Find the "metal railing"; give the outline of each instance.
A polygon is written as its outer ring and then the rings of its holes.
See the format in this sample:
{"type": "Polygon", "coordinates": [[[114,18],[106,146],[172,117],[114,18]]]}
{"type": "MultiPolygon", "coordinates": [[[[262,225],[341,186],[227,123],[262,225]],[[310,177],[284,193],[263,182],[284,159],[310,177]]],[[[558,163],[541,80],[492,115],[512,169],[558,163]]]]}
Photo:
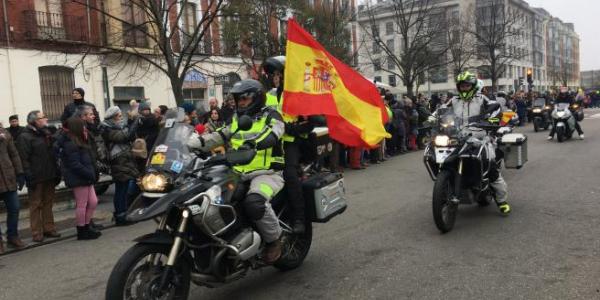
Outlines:
{"type": "Polygon", "coordinates": [[[25,37],[29,39],[72,42],[89,42],[87,19],[83,16],[74,16],[62,14],[30,10],[23,11],[24,17],[24,21],[25,37]]]}

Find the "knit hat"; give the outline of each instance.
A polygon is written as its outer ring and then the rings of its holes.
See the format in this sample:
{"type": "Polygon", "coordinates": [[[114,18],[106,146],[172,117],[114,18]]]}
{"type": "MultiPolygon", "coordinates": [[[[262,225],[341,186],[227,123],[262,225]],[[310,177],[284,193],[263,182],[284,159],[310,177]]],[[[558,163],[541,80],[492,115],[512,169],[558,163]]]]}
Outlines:
{"type": "Polygon", "coordinates": [[[110,119],[117,115],[117,114],[121,113],[121,109],[117,106],[113,106],[109,108],[108,108],[105,113],[105,119],[110,119]]]}
{"type": "Polygon", "coordinates": [[[184,103],[181,105],[181,109],[182,107],[187,115],[188,114],[192,113],[195,109],[194,105],[193,104],[188,102],[189,103],[184,103]]]}
{"type": "Polygon", "coordinates": [[[138,107],[138,111],[141,112],[145,110],[151,110],[150,106],[146,103],[140,103],[138,107]]]}
{"type": "Polygon", "coordinates": [[[82,97],[83,99],[85,95],[85,93],[84,89],[80,88],[76,88],[72,91],[77,91],[82,97]]]}
{"type": "Polygon", "coordinates": [[[139,158],[146,159],[148,154],[147,151],[147,145],[145,140],[141,138],[137,138],[133,143],[132,148],[132,153],[134,157],[139,158]]]}
{"type": "Polygon", "coordinates": [[[16,115],[13,115],[9,116],[9,121],[16,120],[18,120],[18,115],[14,114],[16,115]]]}

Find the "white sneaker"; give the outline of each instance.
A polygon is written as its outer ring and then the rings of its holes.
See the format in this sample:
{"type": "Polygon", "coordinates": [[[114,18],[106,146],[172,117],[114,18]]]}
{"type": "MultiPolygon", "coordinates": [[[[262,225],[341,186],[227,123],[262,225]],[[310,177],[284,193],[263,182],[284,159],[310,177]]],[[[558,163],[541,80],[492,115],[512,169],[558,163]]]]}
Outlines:
{"type": "Polygon", "coordinates": [[[548,136],[547,139],[547,140],[551,140],[554,138],[552,136],[548,136]]]}
{"type": "Polygon", "coordinates": [[[584,140],[584,134],[580,134],[582,135],[579,135],[579,139],[582,140],[584,140]]]}

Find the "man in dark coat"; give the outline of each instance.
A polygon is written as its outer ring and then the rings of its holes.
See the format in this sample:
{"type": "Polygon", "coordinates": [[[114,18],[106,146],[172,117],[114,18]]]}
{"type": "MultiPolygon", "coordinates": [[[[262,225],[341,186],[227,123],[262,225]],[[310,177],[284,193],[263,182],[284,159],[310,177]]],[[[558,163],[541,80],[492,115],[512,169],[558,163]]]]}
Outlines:
{"type": "Polygon", "coordinates": [[[19,122],[18,115],[13,115],[9,117],[10,128],[9,126],[8,131],[11,134],[13,141],[17,141],[20,135],[25,129],[25,127],[21,126],[19,126],[19,122]]]}
{"type": "Polygon", "coordinates": [[[52,208],[55,194],[55,187],[60,181],[60,173],[58,169],[53,149],[53,145],[54,139],[47,128],[48,121],[46,116],[41,111],[35,110],[28,114],[27,120],[29,124],[19,138],[18,147],[26,178],[29,197],[31,229],[34,243],[43,241],[44,237],[57,237],[61,236],[56,232],[52,208]]]}
{"type": "MultiPolygon", "coordinates": [[[[25,178],[19,154],[10,133],[0,126],[0,199],[4,200],[7,211],[7,239],[8,245],[17,248],[22,248],[26,245],[20,239],[18,235],[18,223],[20,206],[17,193],[17,189],[22,189],[25,182],[25,178]]],[[[4,249],[1,237],[1,229],[0,231],[0,254],[4,252],[4,249]]]]}
{"type": "Polygon", "coordinates": [[[73,102],[65,106],[64,111],[60,119],[63,124],[65,121],[76,113],[79,107],[85,105],[91,107],[93,111],[95,118],[95,126],[98,126],[100,122],[99,115],[94,104],[84,100],[85,92],[82,88],[75,88],[72,93],[73,102]]]}

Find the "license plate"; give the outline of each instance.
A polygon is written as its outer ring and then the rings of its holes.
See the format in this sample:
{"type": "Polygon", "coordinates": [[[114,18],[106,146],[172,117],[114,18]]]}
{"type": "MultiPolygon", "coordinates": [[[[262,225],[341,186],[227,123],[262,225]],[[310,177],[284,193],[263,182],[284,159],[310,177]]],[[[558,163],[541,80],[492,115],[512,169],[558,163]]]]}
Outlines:
{"type": "Polygon", "coordinates": [[[445,162],[445,160],[449,157],[452,152],[452,148],[446,148],[436,147],[435,149],[436,163],[440,164],[445,162]]]}

